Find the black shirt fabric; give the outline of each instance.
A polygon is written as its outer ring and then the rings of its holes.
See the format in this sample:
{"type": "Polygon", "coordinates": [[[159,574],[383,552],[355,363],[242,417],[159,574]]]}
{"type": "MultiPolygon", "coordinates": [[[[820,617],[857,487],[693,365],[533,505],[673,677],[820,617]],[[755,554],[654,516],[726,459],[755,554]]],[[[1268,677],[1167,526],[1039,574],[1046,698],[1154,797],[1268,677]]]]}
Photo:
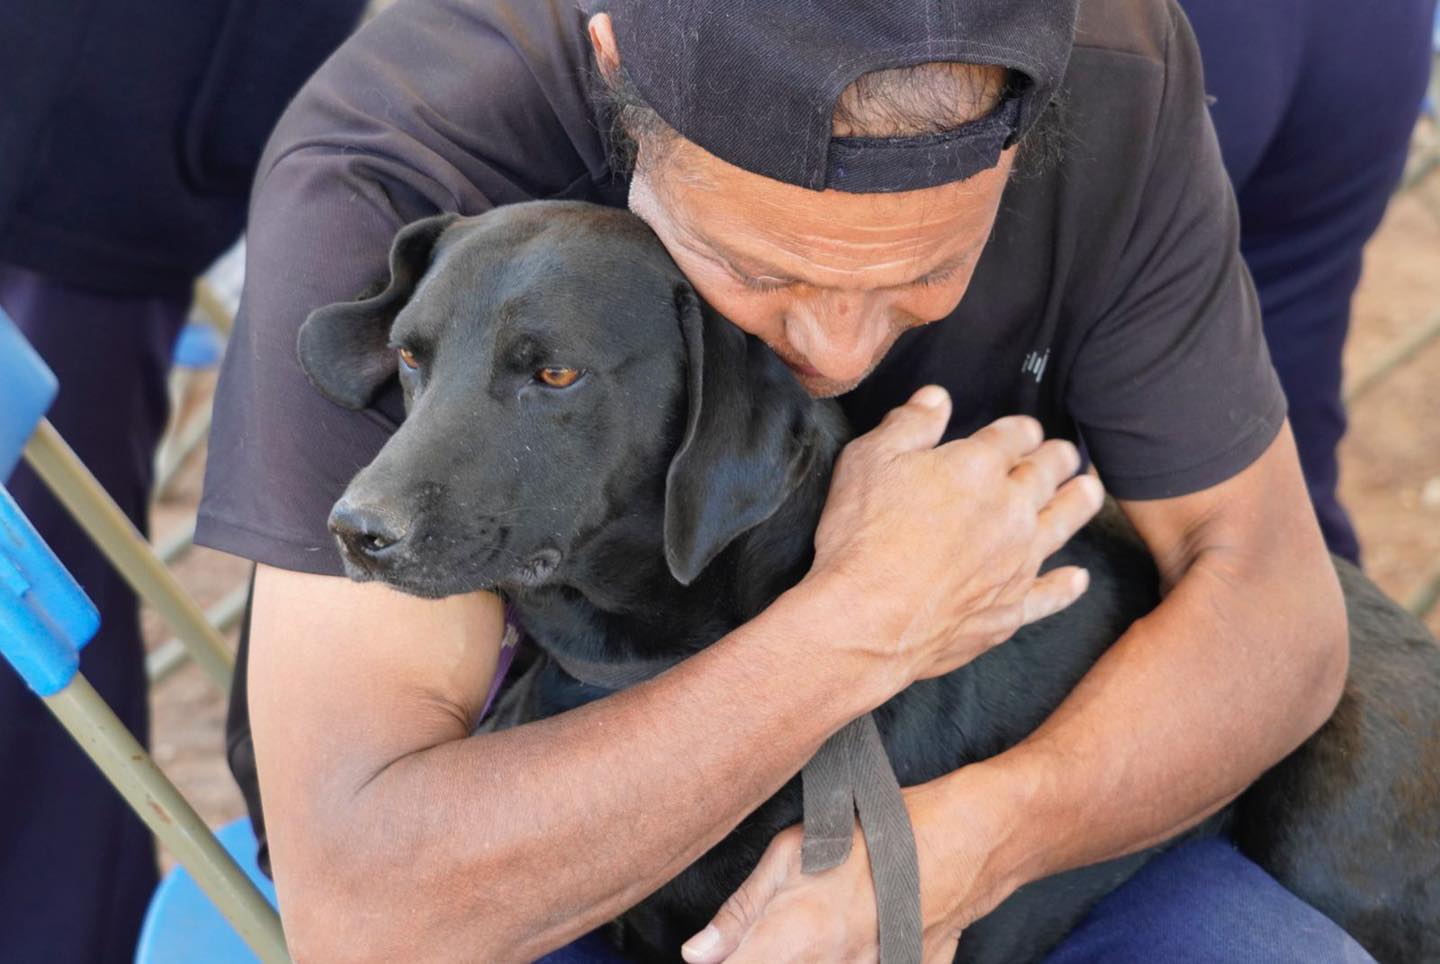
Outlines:
{"type": "MultiPolygon", "coordinates": [[[[1171,0],[1083,0],[1076,45],[1063,86],[1064,156],[1041,172],[1013,177],[969,290],[952,316],[903,336],[869,380],[842,401],[857,431],[866,430],[922,383],[942,383],[956,400],[949,438],[965,435],[1003,414],[1028,413],[1042,420],[1048,434],[1082,441],[1111,493],[1123,499],[1156,499],[1202,490],[1235,475],[1266,449],[1284,421],[1285,403],[1265,347],[1254,290],[1239,254],[1236,208],[1206,106],[1199,52],[1185,17],[1171,0]]],[[[325,517],[355,472],[373,458],[403,414],[393,388],[363,413],[337,408],[309,387],[295,359],[296,332],[310,310],[354,295],[385,275],[390,237],[406,222],[442,210],[474,215],[501,204],[560,197],[623,207],[628,184],[612,170],[589,86],[592,64],[582,16],[568,0],[411,0],[380,15],[344,44],[291,104],[265,151],[250,214],[247,278],[238,325],[221,377],[197,541],[279,567],[331,575],[342,571],[325,517]]]]}

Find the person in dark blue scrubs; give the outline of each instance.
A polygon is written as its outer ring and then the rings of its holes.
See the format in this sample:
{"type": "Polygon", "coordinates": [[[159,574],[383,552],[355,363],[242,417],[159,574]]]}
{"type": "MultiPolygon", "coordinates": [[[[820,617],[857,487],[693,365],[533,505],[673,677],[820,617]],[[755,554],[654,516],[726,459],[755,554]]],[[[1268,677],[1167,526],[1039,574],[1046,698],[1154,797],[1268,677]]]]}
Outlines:
{"type": "MultiPolygon", "coordinates": [[[[48,417],[135,524],[144,530],[154,450],[166,419],[165,379],[176,335],[185,321],[193,279],[240,235],[253,172],[269,130],[294,91],[355,24],[362,0],[270,0],[104,4],[81,0],[6,0],[0,4],[0,286],[0,303],[59,377],[60,394],[48,417]]],[[[142,917],[158,878],[151,834],[16,674],[0,673],[0,960],[25,963],[119,964],[132,961],[142,917]]],[[[33,474],[22,465],[5,484],[102,613],[102,629],[85,651],[82,669],[120,717],[142,742],[148,733],[147,685],[135,595],[33,474]]]]}
{"type": "Polygon", "coordinates": [[[1286,395],[1302,466],[1325,538],[1333,552],[1358,562],[1360,548],[1353,527],[1337,496],[1337,447],[1347,425],[1341,394],[1341,355],[1348,328],[1351,299],[1361,273],[1363,248],[1374,232],[1401,177],[1430,70],[1435,0],[1392,0],[1377,5],[1336,0],[1180,0],[1198,38],[1222,154],[1240,205],[1242,252],[1259,291],[1267,340],[1286,395]]]}

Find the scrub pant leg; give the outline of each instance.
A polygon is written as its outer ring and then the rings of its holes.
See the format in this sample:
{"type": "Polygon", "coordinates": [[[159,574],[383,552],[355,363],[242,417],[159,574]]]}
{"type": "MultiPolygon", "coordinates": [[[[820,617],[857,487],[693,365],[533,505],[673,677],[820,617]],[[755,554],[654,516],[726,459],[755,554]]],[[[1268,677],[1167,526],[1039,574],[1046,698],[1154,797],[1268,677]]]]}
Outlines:
{"type": "MultiPolygon", "coordinates": [[[[141,919],[158,878],[151,834],[31,691],[8,668],[0,671],[0,904],[0,957],[7,961],[58,964],[118,964],[132,962],[141,919]]],[[[68,287],[24,269],[0,263],[0,303],[59,378],[60,392],[48,417],[124,511],[143,531],[152,473],[151,460],[167,416],[166,375],[173,345],[189,307],[187,297],[113,297],[68,287]]],[[[5,485],[94,602],[102,615],[101,630],[82,653],[81,669],[142,744],[148,737],[147,685],[135,595],[23,463],[5,485]]]]}
{"type": "Polygon", "coordinates": [[[1263,311],[1265,335],[1285,394],[1301,464],[1322,531],[1332,552],[1358,562],[1360,548],[1350,520],[1339,501],[1337,447],[1345,431],[1341,358],[1365,246],[1378,226],[1402,172],[1431,68],[1430,41],[1436,0],[1394,0],[1378,5],[1342,0],[1307,0],[1303,3],[1256,3],[1252,0],[1180,0],[1195,30],[1203,58],[1212,116],[1239,206],[1242,253],[1253,277],[1263,311]]]}

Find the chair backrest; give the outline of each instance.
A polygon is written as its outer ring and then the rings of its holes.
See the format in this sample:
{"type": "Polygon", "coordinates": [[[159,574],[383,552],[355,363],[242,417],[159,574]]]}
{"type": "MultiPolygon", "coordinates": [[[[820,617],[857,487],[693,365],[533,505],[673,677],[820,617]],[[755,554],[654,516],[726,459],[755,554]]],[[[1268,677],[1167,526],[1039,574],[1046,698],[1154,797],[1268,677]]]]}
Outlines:
{"type": "Polygon", "coordinates": [[[0,650],[32,690],[42,697],[53,695],[67,686],[78,670],[80,649],[93,637],[99,626],[99,612],[22,513],[8,492],[0,485],[0,650]]]}
{"type": "MultiPolygon", "coordinates": [[[[93,604],[34,529],[6,490],[0,485],[0,649],[32,690],[45,697],[65,688],[77,670],[80,650],[98,630],[99,616],[93,604]]],[[[0,308],[0,482],[11,474],[30,436],[51,405],[58,390],[57,379],[9,317],[0,308]]]]}
{"type": "Polygon", "coordinates": [[[58,390],[58,380],[28,342],[10,317],[0,308],[0,484],[7,480],[18,462],[26,442],[52,403],[58,390]]]}

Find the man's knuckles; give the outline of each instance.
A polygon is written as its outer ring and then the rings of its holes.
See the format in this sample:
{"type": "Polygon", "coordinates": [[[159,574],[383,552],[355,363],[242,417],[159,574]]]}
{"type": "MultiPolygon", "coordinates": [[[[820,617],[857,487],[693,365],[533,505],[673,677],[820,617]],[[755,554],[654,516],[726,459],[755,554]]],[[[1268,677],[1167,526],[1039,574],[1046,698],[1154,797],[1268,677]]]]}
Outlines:
{"type": "Polygon", "coordinates": [[[876,428],[860,438],[889,450],[898,452],[932,448],[938,443],[948,419],[948,405],[932,408],[919,405],[912,402],[888,412],[876,428]]]}
{"type": "Polygon", "coordinates": [[[972,438],[996,449],[1012,464],[1020,458],[1039,447],[1044,441],[1043,428],[1037,420],[1029,416],[1015,415],[999,419],[974,434],[972,438]]]}
{"type": "Polygon", "coordinates": [[[939,451],[956,484],[969,489],[984,491],[1001,485],[1010,468],[1010,464],[1001,451],[995,447],[972,437],[949,443],[939,451]]]}
{"type": "Polygon", "coordinates": [[[1098,512],[1104,503],[1104,489],[1099,480],[1092,476],[1084,475],[1074,479],[1062,486],[1049,508],[1071,528],[1070,533],[1076,531],[1098,512]]]}
{"type": "Polygon", "coordinates": [[[1060,440],[1051,440],[1017,466],[1015,472],[1027,471],[1034,477],[1043,481],[1048,490],[1047,495],[1052,492],[1078,470],[1080,462],[1079,450],[1071,443],[1060,440]]]}

